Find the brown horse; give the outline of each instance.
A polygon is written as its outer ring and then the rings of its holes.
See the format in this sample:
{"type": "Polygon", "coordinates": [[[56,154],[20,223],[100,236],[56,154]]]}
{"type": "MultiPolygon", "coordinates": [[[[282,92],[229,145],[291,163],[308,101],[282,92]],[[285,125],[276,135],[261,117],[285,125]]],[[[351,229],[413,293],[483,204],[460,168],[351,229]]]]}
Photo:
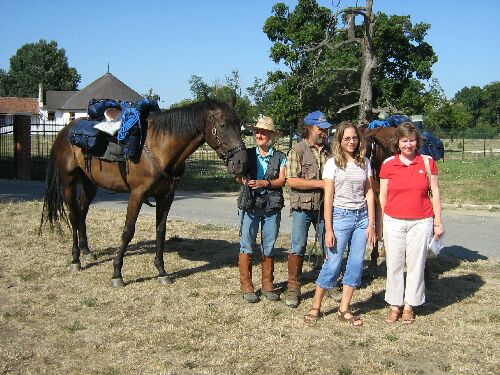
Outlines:
{"type": "Polygon", "coordinates": [[[156,250],[155,265],[159,273],[159,283],[168,284],[173,283],[165,271],[163,257],[167,218],[174,196],[177,185],[185,170],[185,160],[206,141],[226,163],[230,172],[236,174],[243,174],[247,166],[247,155],[240,134],[240,123],[234,111],[234,98],[228,104],[213,100],[209,100],[166,111],[150,113],[145,126],[145,138],[142,153],[135,161],[126,160],[125,169],[123,163],[105,161],[94,158],[90,159],[90,168],[86,167],[85,153],[80,148],[71,145],[68,140],[68,133],[78,120],[73,121],[60,131],[53,145],[47,169],[47,186],[41,224],[47,219],[52,227],[64,220],[68,225],[68,217],[65,212],[64,203],[68,209],[73,238],[71,270],[81,270],[80,250],[86,259],[95,260],[88,246],[86,230],[86,217],[90,204],[95,196],[98,186],[113,191],[130,193],[124,229],[121,238],[121,245],[113,263],[114,271],[112,278],[112,287],[124,286],[122,275],[123,258],[129,243],[134,235],[136,221],[142,205],[150,196],[156,199],[156,250]],[[77,200],[77,182],[82,182],[82,190],[77,200]]]}
{"type": "MultiPolygon", "coordinates": [[[[375,203],[375,211],[377,232],[381,231],[382,219],[382,214],[379,199],[380,188],[379,179],[379,174],[383,161],[394,154],[391,144],[396,128],[394,127],[381,127],[373,129],[360,129],[365,138],[366,144],[366,155],[370,160],[370,162],[373,172],[375,203]]],[[[378,243],[376,243],[371,252],[371,263],[374,267],[377,263],[377,260],[379,256],[378,243]]]]}

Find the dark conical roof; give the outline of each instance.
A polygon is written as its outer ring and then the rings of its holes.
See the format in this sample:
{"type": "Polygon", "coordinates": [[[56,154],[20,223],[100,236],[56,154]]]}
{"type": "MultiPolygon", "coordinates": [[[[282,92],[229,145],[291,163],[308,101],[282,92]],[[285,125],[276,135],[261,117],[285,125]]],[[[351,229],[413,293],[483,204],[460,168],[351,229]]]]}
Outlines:
{"type": "Polygon", "coordinates": [[[143,97],[110,73],[107,73],[102,76],[84,88],[73,95],[60,109],[69,110],[87,109],[88,103],[90,99],[114,99],[120,101],[137,101],[143,97]]]}

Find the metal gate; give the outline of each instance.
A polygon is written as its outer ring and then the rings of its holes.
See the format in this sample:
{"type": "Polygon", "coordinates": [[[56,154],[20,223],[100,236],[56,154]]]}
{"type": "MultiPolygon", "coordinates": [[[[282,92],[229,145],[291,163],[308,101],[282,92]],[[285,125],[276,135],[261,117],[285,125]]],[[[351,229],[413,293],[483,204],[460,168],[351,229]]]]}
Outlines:
{"type": "MultiPolygon", "coordinates": [[[[30,147],[31,165],[30,177],[34,180],[44,180],[45,176],[47,163],[50,155],[50,150],[57,134],[64,126],[55,123],[55,121],[48,121],[42,118],[37,117],[33,121],[33,117],[30,126],[29,139],[24,138],[22,142],[27,142],[30,147]]],[[[0,117],[0,178],[13,179],[17,178],[19,174],[18,167],[16,160],[17,155],[16,150],[16,143],[21,141],[19,139],[16,141],[16,137],[14,129],[14,122],[10,121],[6,122],[4,117],[0,117]]]]}
{"type": "Polygon", "coordinates": [[[15,147],[14,138],[13,125],[5,122],[5,117],[0,117],[0,178],[13,178],[16,176],[15,159],[15,147]]]}
{"type": "Polygon", "coordinates": [[[56,124],[55,121],[50,121],[39,118],[36,122],[31,122],[31,178],[34,180],[45,180],[46,169],[51,149],[58,132],[64,127],[64,125],[56,124]]]}

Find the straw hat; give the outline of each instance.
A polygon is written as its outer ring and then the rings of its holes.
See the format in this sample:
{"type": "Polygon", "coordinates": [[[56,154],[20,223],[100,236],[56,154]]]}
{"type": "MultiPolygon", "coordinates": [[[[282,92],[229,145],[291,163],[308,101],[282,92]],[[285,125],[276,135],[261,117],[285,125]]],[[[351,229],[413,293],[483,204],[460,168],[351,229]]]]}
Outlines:
{"type": "Polygon", "coordinates": [[[282,133],[277,130],[276,129],[274,123],[272,119],[272,118],[265,116],[259,116],[257,123],[253,126],[249,126],[248,128],[252,130],[259,129],[263,129],[274,133],[274,135],[278,135],[282,133]]]}

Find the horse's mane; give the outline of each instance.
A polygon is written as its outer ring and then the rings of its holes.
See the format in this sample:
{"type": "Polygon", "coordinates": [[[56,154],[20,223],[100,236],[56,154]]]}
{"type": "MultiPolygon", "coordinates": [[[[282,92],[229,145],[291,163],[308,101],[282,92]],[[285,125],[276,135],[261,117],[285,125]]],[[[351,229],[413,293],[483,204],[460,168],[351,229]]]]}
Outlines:
{"type": "Polygon", "coordinates": [[[203,111],[210,109],[214,109],[218,107],[224,111],[228,105],[226,103],[212,99],[191,103],[180,107],[151,113],[150,118],[151,119],[150,123],[153,133],[162,132],[168,132],[174,136],[183,137],[194,137],[204,132],[206,124],[205,124],[203,116],[203,111]]]}

